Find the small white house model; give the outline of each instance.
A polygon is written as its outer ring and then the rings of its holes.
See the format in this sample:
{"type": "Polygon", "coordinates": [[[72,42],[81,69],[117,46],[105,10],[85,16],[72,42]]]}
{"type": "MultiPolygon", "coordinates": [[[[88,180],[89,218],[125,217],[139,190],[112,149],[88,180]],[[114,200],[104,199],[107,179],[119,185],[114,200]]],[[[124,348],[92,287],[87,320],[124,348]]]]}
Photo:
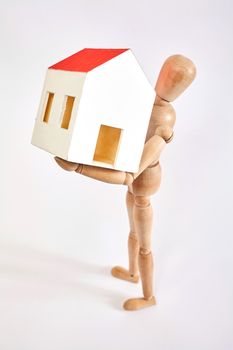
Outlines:
{"type": "Polygon", "coordinates": [[[47,72],[38,113],[35,123],[32,139],[32,144],[68,161],[114,169],[132,172],[137,172],[138,170],[155,95],[154,90],[148,81],[130,49],[83,49],[77,53],[50,67],[47,72]]]}

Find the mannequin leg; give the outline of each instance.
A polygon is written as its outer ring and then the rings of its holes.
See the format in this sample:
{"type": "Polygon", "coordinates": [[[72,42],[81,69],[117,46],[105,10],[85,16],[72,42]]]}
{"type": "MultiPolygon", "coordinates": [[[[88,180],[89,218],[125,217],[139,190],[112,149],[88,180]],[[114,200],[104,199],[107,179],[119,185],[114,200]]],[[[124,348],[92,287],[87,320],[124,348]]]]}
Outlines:
{"type": "Polygon", "coordinates": [[[124,304],[124,308],[127,310],[135,310],[149,306],[155,305],[156,303],[155,297],[153,295],[153,259],[151,251],[151,242],[152,220],[153,215],[149,197],[143,196],[135,196],[135,203],[133,213],[134,222],[135,226],[138,236],[140,249],[139,254],[139,267],[141,279],[142,280],[143,298],[135,298],[127,300],[124,304]]]}
{"type": "Polygon", "coordinates": [[[129,264],[129,268],[128,270],[124,268],[119,266],[115,266],[112,270],[111,272],[114,277],[118,278],[132,282],[137,283],[139,279],[138,266],[138,262],[139,246],[137,234],[136,235],[133,216],[134,200],[134,195],[130,192],[128,191],[126,195],[126,202],[129,220],[130,228],[130,232],[128,238],[128,248],[129,264]]]}

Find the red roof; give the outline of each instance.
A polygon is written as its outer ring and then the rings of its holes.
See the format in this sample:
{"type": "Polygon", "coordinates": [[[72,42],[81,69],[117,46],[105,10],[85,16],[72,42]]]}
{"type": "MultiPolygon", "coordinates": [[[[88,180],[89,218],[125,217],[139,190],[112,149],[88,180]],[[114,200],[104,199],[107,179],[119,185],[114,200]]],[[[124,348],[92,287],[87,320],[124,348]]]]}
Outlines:
{"type": "Polygon", "coordinates": [[[87,72],[104,63],[119,55],[129,49],[94,49],[86,48],[82,50],[57,63],[48,68],[53,69],[69,71],[83,72],[87,72]]]}

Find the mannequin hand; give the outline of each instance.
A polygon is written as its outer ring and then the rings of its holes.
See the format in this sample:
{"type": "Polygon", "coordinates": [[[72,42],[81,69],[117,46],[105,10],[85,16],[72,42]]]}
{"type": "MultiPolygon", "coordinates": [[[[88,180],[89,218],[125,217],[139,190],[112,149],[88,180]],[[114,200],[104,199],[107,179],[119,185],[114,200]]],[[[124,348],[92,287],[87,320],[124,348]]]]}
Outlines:
{"type": "Polygon", "coordinates": [[[112,169],[108,169],[100,167],[93,166],[70,162],[55,156],[55,160],[62,169],[69,171],[75,171],[75,172],[94,179],[104,182],[114,184],[119,184],[130,185],[133,181],[134,179],[132,173],[129,173],[112,169]]]}
{"type": "Polygon", "coordinates": [[[72,162],[64,160],[64,159],[57,157],[54,158],[58,165],[62,168],[67,171],[75,171],[79,166],[79,164],[77,163],[72,162]]]}

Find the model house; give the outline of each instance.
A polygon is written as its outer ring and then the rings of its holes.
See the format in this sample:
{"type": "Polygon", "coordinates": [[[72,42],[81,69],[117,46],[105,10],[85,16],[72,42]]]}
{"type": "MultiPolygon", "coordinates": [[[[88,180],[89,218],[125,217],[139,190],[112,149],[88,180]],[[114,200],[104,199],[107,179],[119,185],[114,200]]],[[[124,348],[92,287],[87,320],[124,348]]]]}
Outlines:
{"type": "Polygon", "coordinates": [[[139,164],[155,96],[154,90],[145,76],[135,57],[130,49],[84,49],[50,67],[47,72],[38,113],[35,123],[32,139],[32,144],[68,161],[133,172],[137,172],[139,164]]]}

